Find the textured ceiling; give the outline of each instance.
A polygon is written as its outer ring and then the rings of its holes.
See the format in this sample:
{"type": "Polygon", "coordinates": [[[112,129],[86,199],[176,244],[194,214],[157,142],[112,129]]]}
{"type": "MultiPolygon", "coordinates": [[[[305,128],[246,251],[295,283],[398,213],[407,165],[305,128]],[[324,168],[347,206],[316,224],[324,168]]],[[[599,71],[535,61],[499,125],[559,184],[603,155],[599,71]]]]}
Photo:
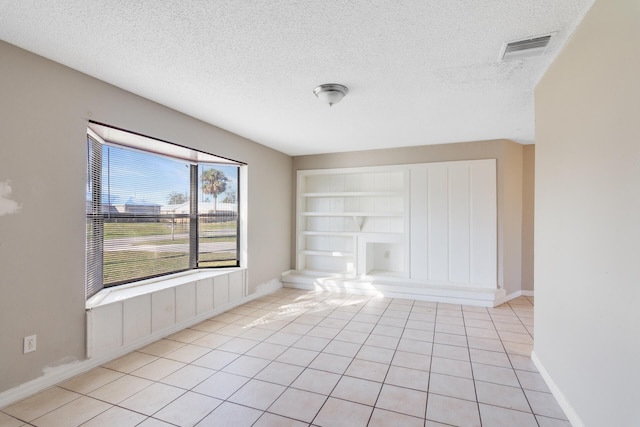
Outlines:
{"type": "Polygon", "coordinates": [[[240,0],[183,1],[173,0],[0,0],[0,39],[33,52],[200,119],[291,155],[504,138],[526,143],[534,143],[534,86],[594,0],[300,0],[296,1],[240,0]],[[505,63],[496,61],[504,42],[557,31],[543,57],[505,63]],[[319,102],[311,92],[320,83],[342,83],[351,89],[345,100],[331,108],[319,102]]]}

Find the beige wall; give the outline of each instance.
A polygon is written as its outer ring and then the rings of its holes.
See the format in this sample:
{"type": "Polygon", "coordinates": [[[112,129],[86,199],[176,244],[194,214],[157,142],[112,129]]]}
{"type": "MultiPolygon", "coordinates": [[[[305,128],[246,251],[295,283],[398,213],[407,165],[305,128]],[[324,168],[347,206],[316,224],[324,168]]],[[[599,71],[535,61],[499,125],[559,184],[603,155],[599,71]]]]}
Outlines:
{"type": "Polygon", "coordinates": [[[522,207],[522,290],[534,291],[534,219],[535,167],[535,145],[527,145],[523,147],[523,187],[522,196],[523,196],[522,207]]]}
{"type": "MultiPolygon", "coordinates": [[[[0,41],[0,185],[10,179],[13,191],[10,198],[22,205],[19,212],[0,216],[0,392],[40,376],[48,368],[71,363],[85,358],[84,265],[85,246],[84,215],[87,119],[91,119],[248,163],[248,260],[250,292],[260,284],[279,277],[290,265],[291,157],[199,121],[7,44],[0,41]],[[22,337],[37,333],[37,352],[22,355],[22,337]]],[[[0,200],[0,213],[7,203],[0,200]]]]}
{"type": "Polygon", "coordinates": [[[535,322],[535,354],[574,412],[573,426],[640,426],[639,394],[640,372],[638,365],[640,358],[640,261],[640,2],[633,0],[597,0],[539,84],[536,91],[536,154],[535,269],[536,291],[535,322]]]}
{"type": "MultiPolygon", "coordinates": [[[[520,290],[521,274],[521,250],[522,232],[520,228],[522,213],[522,146],[507,140],[486,141],[364,151],[303,156],[294,157],[292,178],[295,183],[296,170],[388,165],[496,158],[497,160],[498,224],[498,282],[500,287],[505,287],[507,294],[520,290]]],[[[295,238],[292,238],[292,251],[295,250],[295,238]]],[[[292,233],[296,225],[293,224],[292,233]]]]}

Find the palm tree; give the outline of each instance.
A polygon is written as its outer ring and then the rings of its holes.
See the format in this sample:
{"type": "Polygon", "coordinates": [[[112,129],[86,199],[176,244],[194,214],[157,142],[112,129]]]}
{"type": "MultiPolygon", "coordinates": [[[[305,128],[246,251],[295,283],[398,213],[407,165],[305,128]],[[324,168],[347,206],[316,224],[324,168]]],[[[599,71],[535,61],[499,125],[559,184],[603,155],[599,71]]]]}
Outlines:
{"type": "Polygon", "coordinates": [[[228,179],[221,170],[214,169],[209,169],[203,171],[201,175],[202,191],[205,194],[212,194],[214,201],[214,207],[213,211],[216,212],[217,208],[217,196],[220,194],[225,192],[228,179]]]}

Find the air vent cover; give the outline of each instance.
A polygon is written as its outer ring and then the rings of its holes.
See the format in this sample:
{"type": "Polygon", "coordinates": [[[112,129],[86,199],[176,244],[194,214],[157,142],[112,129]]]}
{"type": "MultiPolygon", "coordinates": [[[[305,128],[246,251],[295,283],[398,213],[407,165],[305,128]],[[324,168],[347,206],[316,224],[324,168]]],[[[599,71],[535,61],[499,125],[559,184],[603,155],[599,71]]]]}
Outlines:
{"type": "Polygon", "coordinates": [[[518,60],[540,56],[545,52],[551,38],[552,34],[505,43],[500,56],[500,60],[505,61],[518,60]]]}

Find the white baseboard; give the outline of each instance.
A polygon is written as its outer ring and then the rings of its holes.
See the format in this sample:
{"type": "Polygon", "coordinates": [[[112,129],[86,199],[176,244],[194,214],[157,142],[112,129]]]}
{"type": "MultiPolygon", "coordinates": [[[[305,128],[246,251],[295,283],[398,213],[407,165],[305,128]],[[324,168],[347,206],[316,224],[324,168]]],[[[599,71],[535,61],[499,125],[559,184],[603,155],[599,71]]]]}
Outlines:
{"type": "Polygon", "coordinates": [[[256,292],[225,306],[198,316],[164,330],[157,334],[149,336],[144,339],[120,348],[116,351],[53,368],[45,368],[42,376],[12,388],[0,393],[0,409],[12,404],[66,380],[109,362],[128,353],[200,322],[258,298],[262,297],[282,288],[282,283],[275,279],[257,287],[256,292]]]}
{"type": "Polygon", "coordinates": [[[569,420],[573,427],[585,427],[585,425],[560,389],[555,383],[548,372],[539,359],[533,350],[531,354],[531,359],[546,383],[555,398],[569,420]]]}
{"type": "Polygon", "coordinates": [[[521,293],[522,296],[529,296],[534,297],[534,291],[532,290],[522,290],[521,293]]]}

